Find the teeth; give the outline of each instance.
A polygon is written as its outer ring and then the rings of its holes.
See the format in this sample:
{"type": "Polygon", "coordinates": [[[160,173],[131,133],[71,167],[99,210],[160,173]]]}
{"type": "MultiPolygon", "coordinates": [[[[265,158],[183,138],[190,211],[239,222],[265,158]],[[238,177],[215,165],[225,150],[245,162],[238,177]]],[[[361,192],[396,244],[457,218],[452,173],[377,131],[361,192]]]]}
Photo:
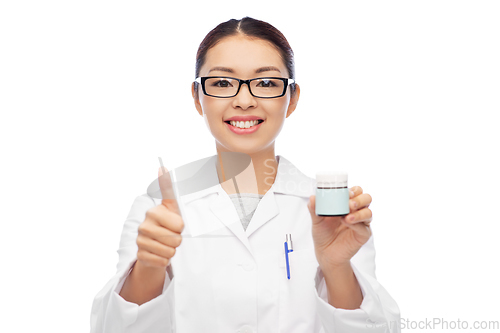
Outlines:
{"type": "Polygon", "coordinates": [[[233,126],[241,128],[249,128],[258,124],[258,120],[253,120],[255,121],[230,121],[230,124],[233,126]]]}

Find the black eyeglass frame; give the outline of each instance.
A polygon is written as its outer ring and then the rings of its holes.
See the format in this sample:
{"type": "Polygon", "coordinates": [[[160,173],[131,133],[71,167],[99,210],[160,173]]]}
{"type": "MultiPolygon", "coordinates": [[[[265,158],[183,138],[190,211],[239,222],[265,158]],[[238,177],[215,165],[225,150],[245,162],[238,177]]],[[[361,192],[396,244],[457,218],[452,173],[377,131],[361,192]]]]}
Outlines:
{"type": "Polygon", "coordinates": [[[260,98],[270,99],[274,98],[278,98],[284,96],[287,90],[288,85],[295,83],[294,79],[278,77],[262,77],[245,80],[240,79],[232,77],[220,76],[209,76],[205,77],[197,77],[194,82],[200,83],[202,87],[203,93],[208,96],[219,98],[230,98],[234,97],[238,94],[240,89],[243,84],[247,84],[250,93],[253,97],[260,98]],[[211,78],[224,78],[237,80],[239,84],[238,88],[235,94],[231,96],[223,96],[225,97],[219,96],[211,95],[206,92],[205,85],[205,81],[211,78]],[[281,95],[270,97],[263,97],[254,95],[252,91],[250,86],[250,82],[256,80],[261,80],[263,79],[278,79],[283,81],[284,83],[283,91],[281,95]]]}

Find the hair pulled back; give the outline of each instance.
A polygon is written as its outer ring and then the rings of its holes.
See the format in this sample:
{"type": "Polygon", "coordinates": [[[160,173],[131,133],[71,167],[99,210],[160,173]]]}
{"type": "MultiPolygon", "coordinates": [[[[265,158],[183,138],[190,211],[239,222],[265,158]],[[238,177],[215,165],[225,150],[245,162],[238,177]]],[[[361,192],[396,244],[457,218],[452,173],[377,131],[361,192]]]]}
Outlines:
{"type": "MultiPolygon", "coordinates": [[[[294,56],[293,51],[285,37],[281,32],[269,23],[249,17],[245,17],[239,20],[233,19],[221,23],[207,34],[199,46],[196,57],[195,78],[198,77],[201,68],[205,62],[208,50],[216,45],[220,41],[226,37],[237,35],[239,34],[250,37],[257,38],[271,42],[277,48],[286,67],[288,72],[289,78],[295,79],[295,75],[294,56]]],[[[295,92],[295,84],[291,84],[290,88],[292,96],[295,92]]],[[[195,90],[198,94],[198,83],[195,82],[195,90]]]]}

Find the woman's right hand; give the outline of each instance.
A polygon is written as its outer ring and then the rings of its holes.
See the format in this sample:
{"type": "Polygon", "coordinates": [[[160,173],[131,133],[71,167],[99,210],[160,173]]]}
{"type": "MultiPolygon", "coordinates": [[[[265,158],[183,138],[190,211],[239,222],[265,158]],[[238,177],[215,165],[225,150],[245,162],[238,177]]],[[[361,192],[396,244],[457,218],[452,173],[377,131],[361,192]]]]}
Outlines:
{"type": "Polygon", "coordinates": [[[165,269],[168,265],[171,258],[175,255],[176,249],[181,243],[182,239],[181,233],[184,228],[184,223],[173,190],[170,174],[164,167],[160,167],[158,171],[158,178],[162,196],[162,203],[148,210],[145,219],[138,228],[138,234],[136,242],[138,246],[137,259],[137,264],[150,268],[161,268],[165,269]]]}

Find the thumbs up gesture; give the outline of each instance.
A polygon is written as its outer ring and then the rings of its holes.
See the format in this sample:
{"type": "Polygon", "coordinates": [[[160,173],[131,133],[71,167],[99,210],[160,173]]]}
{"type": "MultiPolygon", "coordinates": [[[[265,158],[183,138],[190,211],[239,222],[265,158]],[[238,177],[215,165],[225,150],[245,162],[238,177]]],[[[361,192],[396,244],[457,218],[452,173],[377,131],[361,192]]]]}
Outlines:
{"type": "Polygon", "coordinates": [[[150,209],[146,213],[145,219],[140,225],[138,229],[138,234],[136,242],[138,246],[137,259],[137,264],[148,267],[167,268],[171,258],[175,255],[176,249],[181,243],[182,239],[181,233],[184,228],[184,224],[174,192],[170,173],[163,166],[158,169],[158,179],[162,196],[162,200],[161,204],[150,209]]]}

